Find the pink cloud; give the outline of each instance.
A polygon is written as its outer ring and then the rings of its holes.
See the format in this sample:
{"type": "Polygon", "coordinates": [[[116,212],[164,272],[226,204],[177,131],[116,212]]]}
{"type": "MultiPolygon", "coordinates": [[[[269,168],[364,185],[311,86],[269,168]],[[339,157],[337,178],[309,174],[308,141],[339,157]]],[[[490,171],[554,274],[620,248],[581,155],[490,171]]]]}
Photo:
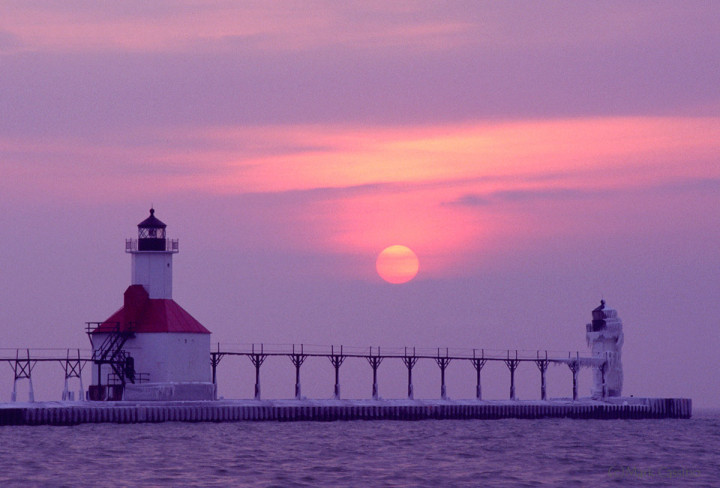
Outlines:
{"type": "Polygon", "coordinates": [[[632,118],[545,120],[493,124],[487,123],[399,128],[336,126],[299,126],[222,128],[199,131],[154,131],[158,143],[134,147],[115,142],[104,145],[86,145],[65,138],[39,142],[11,140],[0,141],[7,178],[1,184],[6,195],[72,199],[79,201],[118,200],[152,195],[169,198],[184,194],[228,196],[262,195],[266,206],[256,208],[266,225],[274,225],[289,236],[286,244],[308,252],[371,253],[395,243],[411,246],[425,260],[423,269],[432,273],[454,266],[479,247],[495,253],[530,229],[538,236],[576,231],[570,221],[553,219],[548,214],[571,200],[575,209],[590,205],[582,197],[633,191],[690,178],[720,177],[713,157],[718,153],[717,120],[709,118],[632,118]],[[542,211],[547,221],[537,225],[537,213],[542,211]]]}

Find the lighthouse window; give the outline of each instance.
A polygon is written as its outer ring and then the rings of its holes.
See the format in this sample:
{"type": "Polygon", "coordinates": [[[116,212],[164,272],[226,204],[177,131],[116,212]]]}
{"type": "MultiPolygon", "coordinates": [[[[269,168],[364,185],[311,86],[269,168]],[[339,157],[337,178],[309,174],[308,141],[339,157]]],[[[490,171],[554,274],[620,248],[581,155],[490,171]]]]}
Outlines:
{"type": "Polygon", "coordinates": [[[165,238],[165,230],[161,228],[139,228],[139,238],[165,238]]]}

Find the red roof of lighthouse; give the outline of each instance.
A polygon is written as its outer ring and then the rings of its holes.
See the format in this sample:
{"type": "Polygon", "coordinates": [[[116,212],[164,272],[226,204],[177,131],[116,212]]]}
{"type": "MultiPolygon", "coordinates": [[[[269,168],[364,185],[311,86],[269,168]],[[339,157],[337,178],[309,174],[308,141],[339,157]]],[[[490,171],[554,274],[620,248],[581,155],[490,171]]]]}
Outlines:
{"type": "Polygon", "coordinates": [[[130,331],[138,333],[192,333],[211,334],[206,328],[172,299],[150,299],[146,290],[142,285],[131,285],[124,293],[124,306],[111,316],[96,329],[93,333],[105,333],[114,331],[115,326],[119,322],[121,331],[130,331]]]}

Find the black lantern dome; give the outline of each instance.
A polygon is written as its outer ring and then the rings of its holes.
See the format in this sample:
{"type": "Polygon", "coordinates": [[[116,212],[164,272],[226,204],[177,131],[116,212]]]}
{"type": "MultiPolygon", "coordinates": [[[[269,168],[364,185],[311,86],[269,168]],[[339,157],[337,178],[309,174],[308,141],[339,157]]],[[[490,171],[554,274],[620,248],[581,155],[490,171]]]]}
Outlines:
{"type": "Polygon", "coordinates": [[[139,224],[138,225],[138,251],[166,251],[166,238],[165,230],[167,225],[154,216],[154,209],[150,208],[150,216],[139,224]]]}

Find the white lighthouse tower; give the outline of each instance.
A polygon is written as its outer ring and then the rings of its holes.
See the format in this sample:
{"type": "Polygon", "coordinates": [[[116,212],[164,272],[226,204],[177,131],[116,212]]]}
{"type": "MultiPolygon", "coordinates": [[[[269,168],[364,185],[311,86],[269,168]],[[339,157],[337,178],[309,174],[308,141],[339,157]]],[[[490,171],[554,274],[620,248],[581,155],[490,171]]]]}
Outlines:
{"type": "Polygon", "coordinates": [[[172,299],[172,256],[179,251],[177,239],[166,239],[166,225],[154,216],[154,209],[150,208],[150,217],[138,224],[138,239],[126,239],[126,252],[132,254],[131,281],[132,285],[142,285],[147,291],[150,299],[172,299]]]}
{"type": "Polygon", "coordinates": [[[93,377],[89,395],[92,400],[209,400],[214,398],[214,386],[211,381],[210,356],[210,332],[172,299],[172,257],[178,250],[178,239],[166,239],[166,225],[156,217],[152,208],[150,216],[138,225],[138,239],[126,239],[126,252],[131,254],[131,284],[125,292],[123,307],[103,322],[89,325],[89,334],[93,349],[93,377]]]}
{"type": "Polygon", "coordinates": [[[618,315],[617,311],[606,306],[605,301],[601,299],[601,304],[592,311],[592,322],[586,325],[586,338],[593,357],[604,360],[601,365],[593,367],[593,383],[591,394],[593,398],[614,397],[622,396],[623,376],[621,354],[624,338],[622,327],[622,322],[618,315]]]}

